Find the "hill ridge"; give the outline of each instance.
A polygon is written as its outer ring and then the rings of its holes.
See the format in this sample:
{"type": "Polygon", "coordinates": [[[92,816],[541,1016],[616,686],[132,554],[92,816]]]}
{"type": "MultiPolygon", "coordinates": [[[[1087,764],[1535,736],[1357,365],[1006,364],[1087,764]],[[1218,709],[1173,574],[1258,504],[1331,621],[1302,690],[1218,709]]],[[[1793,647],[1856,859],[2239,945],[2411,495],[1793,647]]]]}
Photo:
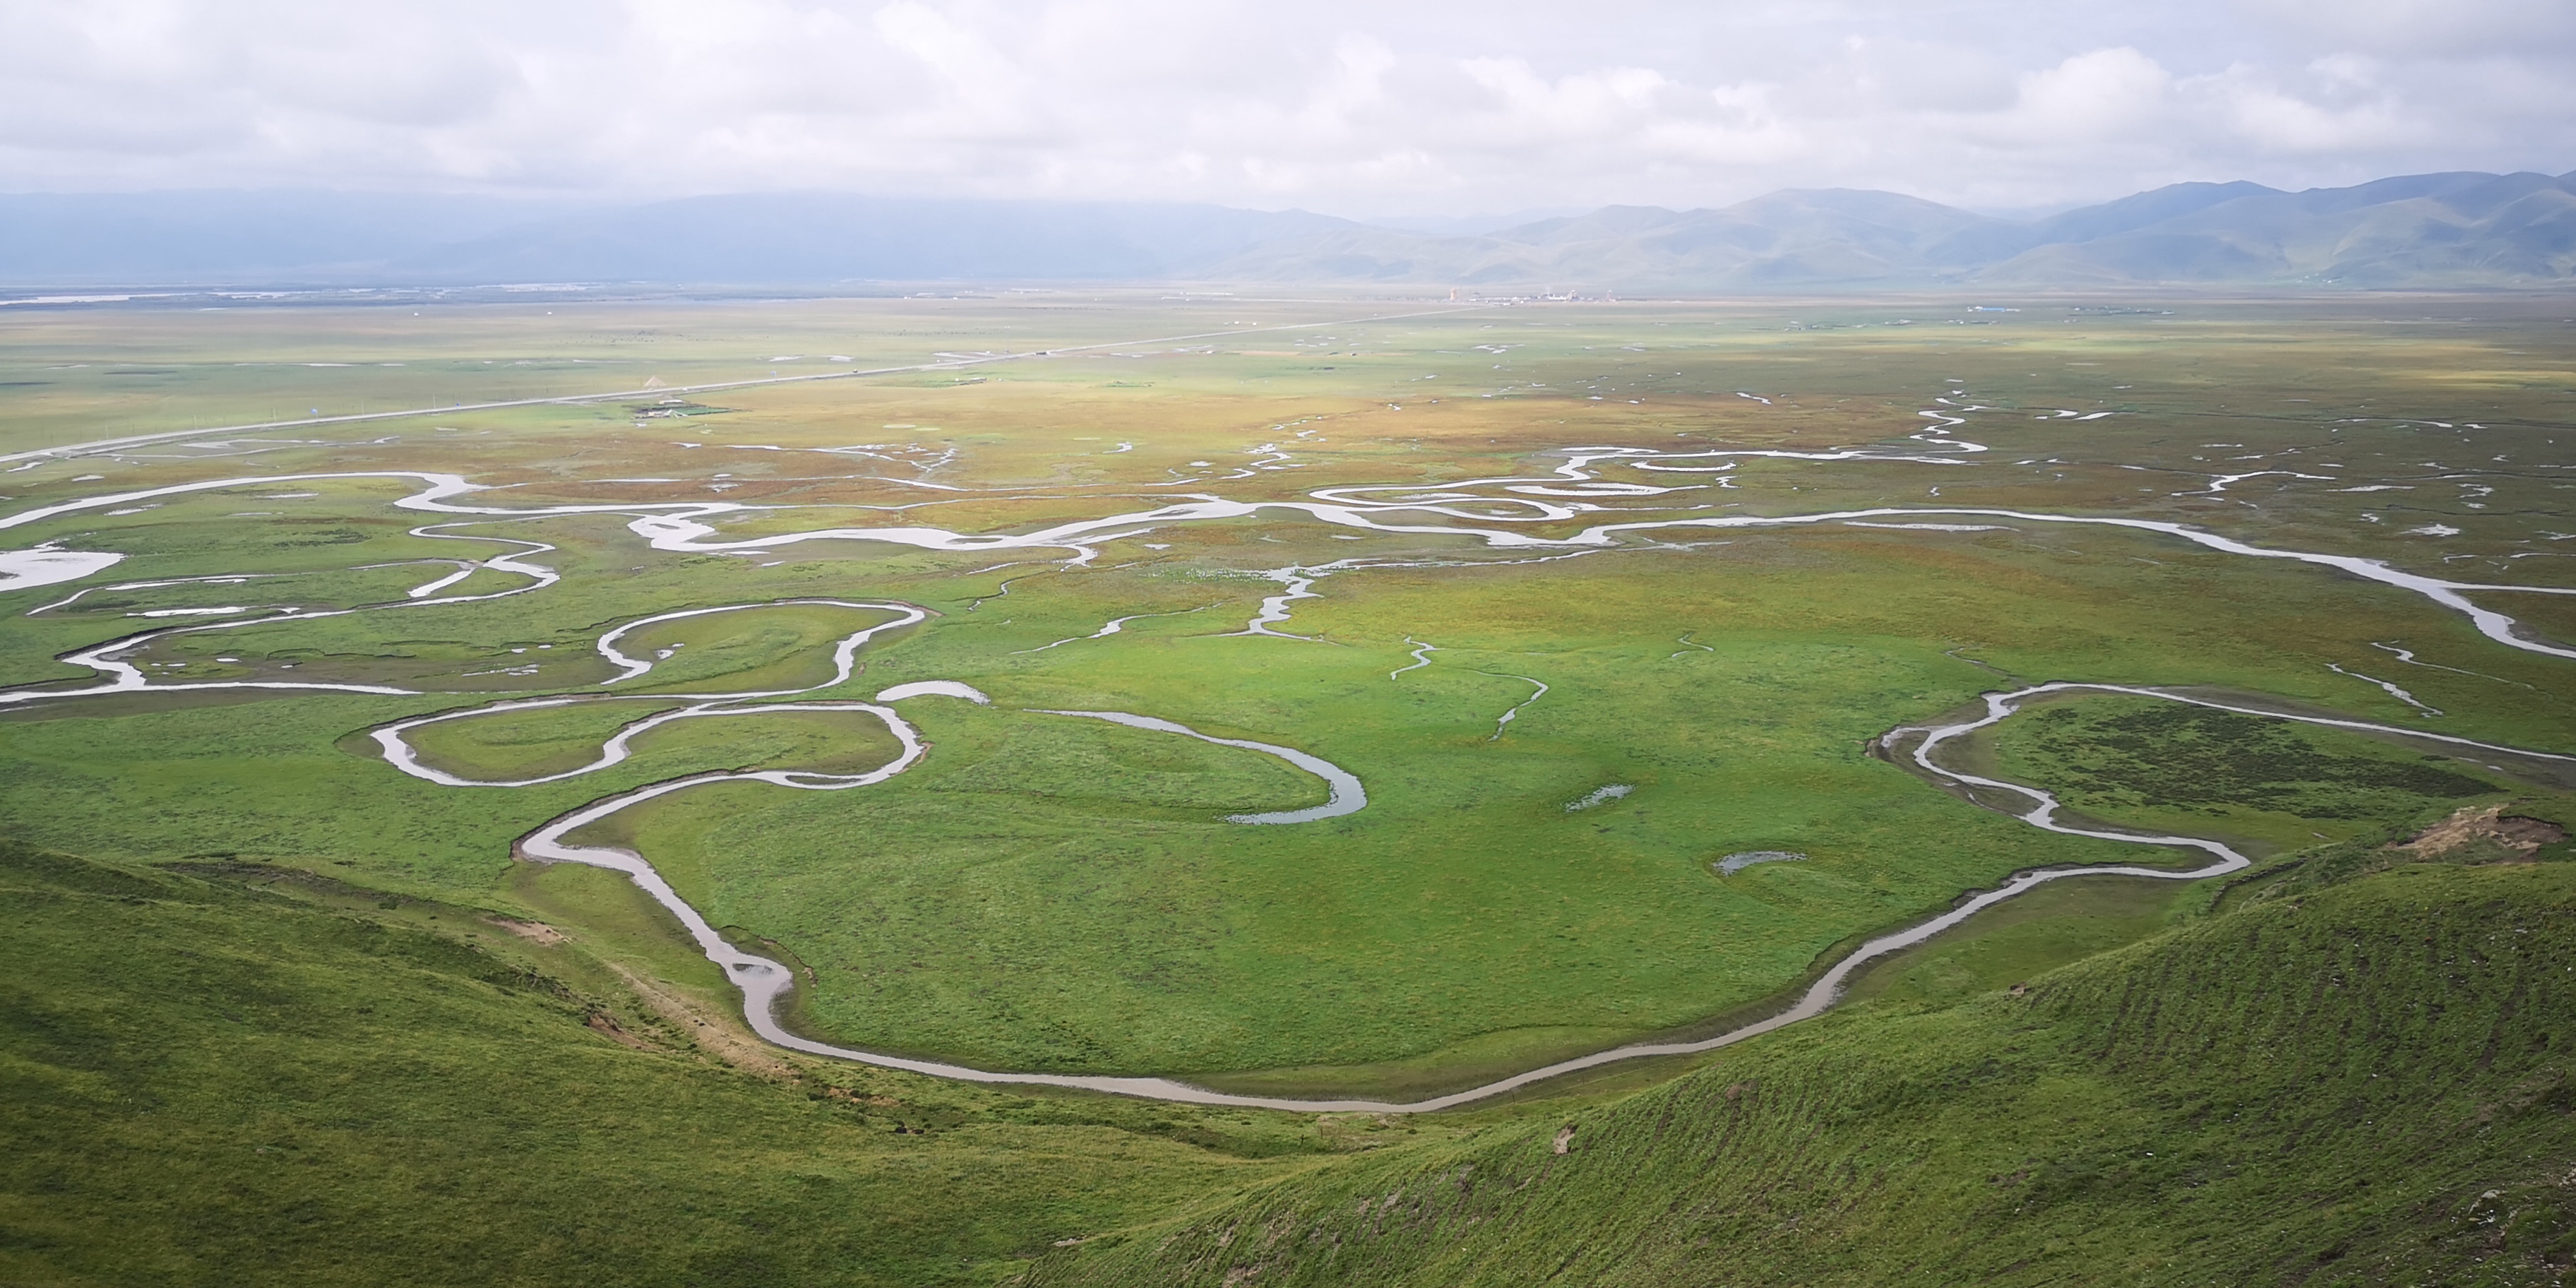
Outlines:
{"type": "Polygon", "coordinates": [[[1054,1256],[1031,1284],[1675,1284],[2555,1282],[2576,1242],[2576,1091],[2564,1042],[2576,1019],[2576,866],[2404,866],[2324,889],[2311,884],[1946,1010],[1855,1009],[1616,1104],[1276,1182],[1250,1197],[1054,1256]]]}
{"type": "Polygon", "coordinates": [[[1522,294],[1553,289],[1707,292],[2146,285],[2419,288],[2563,286],[2576,278],[2576,174],[2458,172],[2397,176],[2348,187],[2284,191],[2245,181],[2179,183],[2025,222],[1974,213],[1899,193],[1847,188],[1785,189],[1714,209],[1616,205],[1464,235],[1410,231],[1306,212],[1131,202],[970,201],[810,192],[712,194],[637,204],[349,193],[27,194],[0,196],[0,283],[27,289],[90,284],[464,284],[570,282],[812,286],[931,281],[1198,281],[1397,284],[1522,294]]]}

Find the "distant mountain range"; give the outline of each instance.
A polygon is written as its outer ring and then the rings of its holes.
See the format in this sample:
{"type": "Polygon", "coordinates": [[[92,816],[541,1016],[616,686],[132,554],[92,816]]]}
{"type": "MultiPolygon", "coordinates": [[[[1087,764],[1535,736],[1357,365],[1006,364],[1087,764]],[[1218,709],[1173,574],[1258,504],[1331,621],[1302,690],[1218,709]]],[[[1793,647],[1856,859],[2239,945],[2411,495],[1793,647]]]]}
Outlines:
{"type": "Polygon", "coordinates": [[[2178,184],[2032,221],[2003,220],[1888,192],[1787,190],[1712,211],[1620,206],[1465,235],[1443,235],[1309,214],[1184,205],[926,200],[816,193],[740,194],[625,205],[521,202],[495,198],[292,192],[0,195],[0,284],[31,289],[112,285],[447,285],[536,282],[818,287],[872,282],[1145,280],[1403,284],[1508,294],[1540,289],[1745,292],[1951,286],[2280,285],[2361,288],[2576,285],[2576,175],[2454,173],[2397,177],[2348,188],[2286,192],[2247,182],[2178,184]]]}
{"type": "Polygon", "coordinates": [[[1258,245],[1218,266],[1223,277],[1271,281],[1346,279],[1500,286],[1538,282],[1602,287],[1750,290],[1933,285],[2288,284],[2358,287],[2565,285],[2576,272],[2576,175],[2453,173],[2387,179],[2351,188],[2284,192],[2247,182],[2179,184],[2030,222],[1997,219],[1891,193],[1847,190],[1783,191],[1720,209],[1677,212],[1654,207],[1617,207],[1465,237],[1438,238],[1355,225],[1319,230],[1258,245]]]}

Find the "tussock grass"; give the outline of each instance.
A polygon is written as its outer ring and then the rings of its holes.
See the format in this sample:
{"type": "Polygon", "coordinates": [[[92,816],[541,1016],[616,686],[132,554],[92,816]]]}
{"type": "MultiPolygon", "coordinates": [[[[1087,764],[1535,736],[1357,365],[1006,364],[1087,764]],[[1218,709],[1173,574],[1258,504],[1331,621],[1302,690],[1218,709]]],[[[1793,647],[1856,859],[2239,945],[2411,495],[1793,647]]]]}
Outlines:
{"type": "Polygon", "coordinates": [[[1049,1259],[1032,1284],[1528,1284],[2557,1283],[2576,1256],[2576,1084],[2567,1035],[2576,1031],[2576,864],[2474,866],[2404,865],[2236,911],[1958,1005],[1929,1009],[1861,1006],[1734,1054],[1685,1079],[1614,1105],[1277,1183],[1251,1197],[1049,1259]]]}
{"type": "Polygon", "coordinates": [[[657,1012],[581,940],[541,947],[467,907],[391,900],[279,870],[217,863],[188,872],[99,863],[0,843],[0,1202],[0,1281],[25,1285],[766,1284],[904,1285],[990,1282],[1056,1239],[1084,1235],[1340,1148],[1293,1116],[1220,1114],[1086,1096],[1004,1095],[864,1071],[771,1060],[731,1069],[693,1035],[726,1022],[721,1000],[657,1012]]]}

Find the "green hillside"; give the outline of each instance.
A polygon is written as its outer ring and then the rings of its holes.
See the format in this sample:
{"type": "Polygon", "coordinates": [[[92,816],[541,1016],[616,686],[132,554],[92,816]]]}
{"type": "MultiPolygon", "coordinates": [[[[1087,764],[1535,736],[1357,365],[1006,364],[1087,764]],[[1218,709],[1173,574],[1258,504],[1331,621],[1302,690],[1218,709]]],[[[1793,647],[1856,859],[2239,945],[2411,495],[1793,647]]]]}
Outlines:
{"type": "Polygon", "coordinates": [[[2561,1283],[2576,1255],[2576,1092],[2566,1075],[2576,1019],[2576,862],[2419,863],[2359,841],[2266,869],[2180,928],[2004,990],[2013,931],[1892,963],[1865,1000],[1627,1100],[1530,1102],[1448,1121],[1234,1113],[1085,1096],[1010,1094],[691,1041],[578,945],[534,945],[470,908],[387,899],[274,869],[125,867],[0,846],[7,996],[0,1023],[0,1284],[1230,1284],[2561,1283]]]}
{"type": "Polygon", "coordinates": [[[194,875],[94,863],[0,845],[0,1275],[4,1285],[909,1285],[994,1282],[1063,1236],[1153,1218],[1188,1197],[1242,1184],[1330,1145],[1294,1118],[1223,1115],[1098,1097],[1025,1098],[850,1068],[799,1068],[742,1045],[731,1068],[676,1033],[571,946],[531,948],[488,919],[451,906],[350,897],[276,871],[194,875]]]}
{"type": "Polygon", "coordinates": [[[2165,1284],[2535,1284],[2563,1282],[2576,1240],[2576,863],[2380,865],[2385,852],[2351,847],[2232,895],[2241,905],[2145,942],[1946,1009],[1863,1004],[1756,1045],[1682,1080],[1606,1108],[1489,1131],[1440,1149],[1362,1159],[1189,1217],[1053,1257],[1036,1284],[1336,1285],[2165,1284]],[[2333,868],[2380,870],[2337,882],[2333,868]]]}

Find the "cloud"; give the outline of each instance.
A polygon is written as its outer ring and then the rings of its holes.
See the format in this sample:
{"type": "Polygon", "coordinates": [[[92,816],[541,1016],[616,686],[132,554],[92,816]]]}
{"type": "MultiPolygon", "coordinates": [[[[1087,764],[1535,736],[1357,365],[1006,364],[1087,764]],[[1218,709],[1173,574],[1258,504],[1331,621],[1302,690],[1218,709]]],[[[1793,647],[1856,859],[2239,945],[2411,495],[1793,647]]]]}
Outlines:
{"type": "Polygon", "coordinates": [[[1260,4],[1244,0],[571,0],[536,7],[489,0],[83,0],[0,0],[0,41],[15,57],[0,91],[0,187],[23,189],[297,186],[562,191],[621,196],[805,188],[958,195],[1197,200],[1383,215],[1622,203],[1717,204],[1785,186],[1872,186],[1985,207],[2028,207],[2106,197],[2181,179],[2249,178],[2290,187],[2426,169],[2576,167],[2576,7],[2559,0],[2173,0],[2155,7],[1975,0],[1928,6],[1896,0],[1651,0],[1601,7],[1521,0],[1260,4]]]}
{"type": "Polygon", "coordinates": [[[2157,61],[2130,47],[2114,47],[2074,55],[2055,66],[2025,75],[2009,120],[2016,131],[2030,137],[2093,140],[2121,137],[2158,123],[2168,115],[2174,80],[2157,61]]]}
{"type": "Polygon", "coordinates": [[[2261,151],[2299,155],[2401,151],[2436,141],[2422,115],[2381,87],[2372,61],[2348,54],[2318,60],[2307,69],[2308,93],[2284,87],[2259,71],[2238,68],[2215,80],[2214,92],[2237,135],[2261,151]]]}

